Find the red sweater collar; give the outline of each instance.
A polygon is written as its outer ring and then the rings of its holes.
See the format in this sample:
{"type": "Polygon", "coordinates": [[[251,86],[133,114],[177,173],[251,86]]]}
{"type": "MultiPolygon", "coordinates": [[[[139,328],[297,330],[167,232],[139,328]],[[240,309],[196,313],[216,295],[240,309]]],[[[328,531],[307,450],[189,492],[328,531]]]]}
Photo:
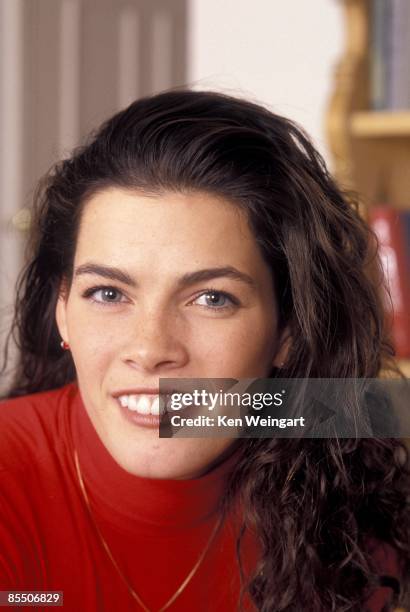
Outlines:
{"type": "Polygon", "coordinates": [[[79,457],[82,474],[94,508],[110,522],[120,523],[125,529],[130,528],[134,530],[139,524],[145,529],[150,525],[156,529],[163,527],[168,529],[195,526],[210,517],[217,509],[225,488],[228,477],[237,459],[237,453],[233,453],[222,463],[203,476],[194,479],[180,480],[151,479],[132,475],[121,467],[112,457],[100,439],[86,411],[79,391],[76,386],[72,406],[72,419],[73,441],[79,457]]]}

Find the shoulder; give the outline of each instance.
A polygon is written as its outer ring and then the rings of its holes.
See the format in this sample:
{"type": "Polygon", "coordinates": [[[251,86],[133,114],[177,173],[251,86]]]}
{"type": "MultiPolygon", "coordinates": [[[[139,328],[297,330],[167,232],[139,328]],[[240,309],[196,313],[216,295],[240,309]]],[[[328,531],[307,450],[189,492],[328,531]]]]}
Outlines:
{"type": "Polygon", "coordinates": [[[77,386],[73,383],[58,389],[0,401],[0,471],[17,467],[21,468],[28,465],[32,461],[33,457],[40,458],[46,449],[54,446],[64,433],[64,420],[67,415],[67,411],[77,391],[77,386]]]}

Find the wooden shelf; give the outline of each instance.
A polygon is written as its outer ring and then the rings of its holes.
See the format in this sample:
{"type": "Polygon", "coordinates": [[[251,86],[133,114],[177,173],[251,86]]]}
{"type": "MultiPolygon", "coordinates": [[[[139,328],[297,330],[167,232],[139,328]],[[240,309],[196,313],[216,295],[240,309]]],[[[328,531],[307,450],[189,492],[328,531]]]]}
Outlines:
{"type": "Polygon", "coordinates": [[[398,363],[401,370],[406,377],[406,378],[410,378],[410,360],[399,360],[399,362],[398,363]]]}
{"type": "MultiPolygon", "coordinates": [[[[369,108],[371,85],[371,18],[372,2],[368,0],[342,0],[346,24],[346,41],[344,53],[335,67],[335,82],[326,117],[326,124],[329,146],[333,156],[333,172],[337,180],[344,189],[360,194],[362,201],[362,212],[366,218],[366,209],[374,203],[387,202],[398,209],[410,210],[410,182],[409,161],[410,139],[410,108],[396,111],[374,111],[369,108]]],[[[398,360],[399,367],[406,377],[410,379],[410,359],[398,360]]]]}
{"type": "Polygon", "coordinates": [[[353,113],[350,119],[350,129],[353,136],[366,138],[389,137],[410,137],[410,109],[403,111],[382,111],[378,112],[372,111],[363,111],[353,113]]]}

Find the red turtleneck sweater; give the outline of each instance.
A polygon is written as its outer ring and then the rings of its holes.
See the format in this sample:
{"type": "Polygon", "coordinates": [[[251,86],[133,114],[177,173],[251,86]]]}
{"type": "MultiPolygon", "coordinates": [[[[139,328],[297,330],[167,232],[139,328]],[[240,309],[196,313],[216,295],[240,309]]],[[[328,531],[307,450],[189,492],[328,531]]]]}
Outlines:
{"type": "MultiPolygon", "coordinates": [[[[74,461],[74,448],[77,450],[84,482],[89,494],[95,520],[121,570],[150,610],[159,610],[172,596],[189,573],[206,545],[217,519],[217,506],[234,458],[229,459],[202,478],[187,480],[159,480],[142,478],[129,474],[114,461],[100,440],[86,412],[76,385],[72,384],[57,390],[8,401],[0,404],[0,590],[56,590],[64,592],[64,611],[69,612],[126,612],[140,609],[105,552],[88,513],[80,487],[74,461]]],[[[235,552],[237,525],[231,517],[221,528],[196,573],[170,609],[185,612],[233,612],[237,610],[240,581],[235,552]]],[[[392,593],[391,588],[381,588],[370,598],[368,611],[379,612],[392,593]]],[[[257,557],[257,543],[247,534],[244,545],[245,569],[251,569],[257,557]]],[[[394,555],[381,548],[374,556],[382,563],[381,572],[395,574],[394,555]]],[[[245,610],[255,609],[246,599],[245,610]]]]}

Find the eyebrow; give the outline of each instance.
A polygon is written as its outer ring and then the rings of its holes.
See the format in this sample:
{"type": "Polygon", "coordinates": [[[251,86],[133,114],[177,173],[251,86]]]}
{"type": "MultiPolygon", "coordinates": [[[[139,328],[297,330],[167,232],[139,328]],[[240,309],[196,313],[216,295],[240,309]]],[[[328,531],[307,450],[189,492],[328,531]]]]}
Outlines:
{"type": "Polygon", "coordinates": [[[125,284],[134,287],[136,286],[136,283],[129,274],[122,270],[118,268],[94,263],[87,263],[77,267],[75,271],[75,277],[88,274],[97,275],[101,276],[110,280],[114,280],[125,284]]]}
{"type": "Polygon", "coordinates": [[[254,289],[256,288],[256,284],[253,278],[247,274],[231,266],[227,266],[223,267],[218,267],[200,270],[184,274],[178,281],[178,285],[182,287],[200,282],[211,280],[215,278],[228,278],[242,282],[254,289]]]}
{"type": "MultiPolygon", "coordinates": [[[[217,278],[229,278],[244,283],[253,289],[256,289],[256,283],[252,277],[232,266],[226,266],[222,267],[218,267],[203,269],[187,273],[182,276],[178,279],[178,286],[181,288],[197,283],[211,280],[217,278]]],[[[90,262],[81,265],[77,267],[74,274],[76,277],[88,274],[98,275],[111,280],[117,281],[132,287],[136,287],[137,283],[129,274],[119,268],[90,262]]]]}

